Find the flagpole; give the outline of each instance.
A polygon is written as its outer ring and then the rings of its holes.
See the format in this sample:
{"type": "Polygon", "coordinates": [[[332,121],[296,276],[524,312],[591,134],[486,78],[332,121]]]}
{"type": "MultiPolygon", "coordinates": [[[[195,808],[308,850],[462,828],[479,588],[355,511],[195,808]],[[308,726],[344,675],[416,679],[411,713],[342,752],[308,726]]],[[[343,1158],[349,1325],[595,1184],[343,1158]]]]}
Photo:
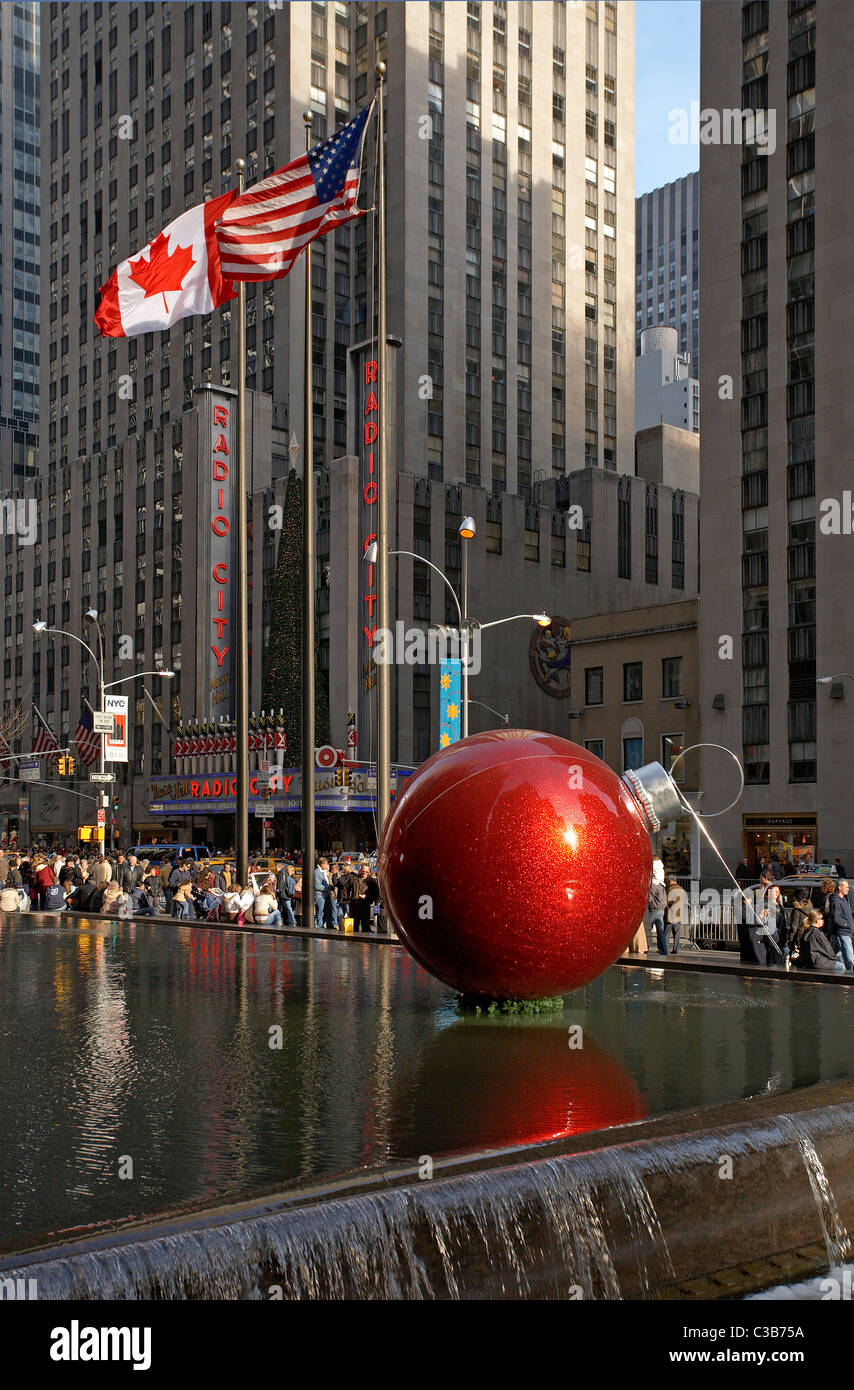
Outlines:
{"type": "MultiPolygon", "coordinates": [[[[303,543],[304,557],[303,594],[303,653],[302,764],[302,927],[311,929],[314,925],[315,817],[315,667],[314,663],[315,629],[315,500],[313,463],[312,319],[311,278],[311,244],[304,251],[305,290],[304,437],[303,543]]],[[[311,147],[312,113],[308,109],[303,113],[306,153],[311,147]]]]}
{"type": "MultiPolygon", "coordinates": [[[[248,811],[249,789],[248,739],[249,670],[247,529],[246,476],[246,385],[245,281],[239,279],[237,306],[237,451],[235,484],[237,541],[236,548],[237,588],[236,639],[236,781],[235,836],[236,865],[238,881],[245,887],[248,879],[248,811]]],[[[243,191],[246,160],[238,159],[235,164],[239,197],[243,191]]]]}
{"type": "MultiPolygon", "coordinates": [[[[378,306],[379,412],[377,498],[377,624],[381,631],[390,631],[389,600],[389,535],[387,441],[387,378],[388,354],[386,316],[386,242],[384,142],[384,92],[386,64],[381,61],[376,64],[378,112],[377,138],[378,232],[378,306]]],[[[377,826],[379,839],[390,808],[391,707],[390,696],[391,666],[387,661],[377,665],[377,709],[378,731],[377,766],[377,826]]]]}

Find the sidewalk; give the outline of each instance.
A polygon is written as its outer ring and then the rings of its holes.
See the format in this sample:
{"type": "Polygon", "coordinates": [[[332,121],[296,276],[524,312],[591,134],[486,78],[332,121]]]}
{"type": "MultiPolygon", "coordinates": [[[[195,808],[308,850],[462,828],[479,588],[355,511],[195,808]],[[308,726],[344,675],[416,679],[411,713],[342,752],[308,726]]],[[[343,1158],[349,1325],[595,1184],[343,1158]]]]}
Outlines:
{"type": "Polygon", "coordinates": [[[854,985],[854,974],[792,969],[788,971],[780,966],[765,966],[740,961],[738,951],[702,950],[689,950],[682,951],[677,955],[662,956],[656,951],[651,951],[644,955],[621,956],[617,963],[630,966],[682,971],[696,971],[729,975],[754,976],[806,983],[831,983],[850,986],[854,985]]]}
{"type": "Polygon", "coordinates": [[[380,942],[399,944],[397,935],[387,933],[345,933],[337,929],[307,929],[300,927],[271,927],[247,922],[243,924],[209,921],[203,918],[185,919],[161,914],[119,917],[112,914],[81,912],[66,909],[60,912],[38,912],[0,913],[0,919],[10,922],[17,918],[60,919],[76,923],[93,922],[133,923],[137,925],[152,924],[164,924],[174,926],[241,932],[255,932],[327,939],[331,937],[347,940],[380,942]]]}

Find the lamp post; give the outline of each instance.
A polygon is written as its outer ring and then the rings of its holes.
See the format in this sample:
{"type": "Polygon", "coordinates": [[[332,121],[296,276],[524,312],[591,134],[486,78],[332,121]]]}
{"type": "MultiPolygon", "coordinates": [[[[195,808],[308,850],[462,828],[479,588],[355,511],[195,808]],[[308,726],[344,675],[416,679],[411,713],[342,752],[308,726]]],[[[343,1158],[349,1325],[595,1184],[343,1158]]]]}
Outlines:
{"type": "Polygon", "coordinates": [[[468,616],[468,542],[476,536],[476,526],[472,516],[465,516],[458,529],[462,544],[463,628],[465,632],[462,671],[462,733],[464,738],[468,736],[469,727],[468,714],[468,679],[469,633],[466,623],[468,616]]]}
{"type": "MultiPolygon", "coordinates": [[[[464,643],[462,667],[462,717],[463,737],[468,736],[468,706],[470,702],[468,695],[468,672],[469,636],[472,629],[482,630],[518,620],[535,621],[540,627],[548,627],[552,618],[545,613],[533,614],[517,614],[484,623],[467,616],[467,563],[465,541],[472,538],[476,532],[473,518],[467,517],[462,522],[459,533],[463,542],[463,605],[460,600],[451,582],[441,569],[425,557],[409,550],[387,550],[388,556],[406,556],[426,565],[437,574],[452,594],[460,622],[461,639],[464,643]]],[[[376,564],[379,544],[374,540],[365,550],[364,559],[367,564],[376,564]]]]}
{"type": "Polygon", "coordinates": [[[502,726],[509,729],[510,719],[509,713],[504,714],[494,709],[483,701],[475,700],[468,698],[468,704],[475,704],[486,709],[502,721],[502,726]]]}
{"type": "MultiPolygon", "coordinates": [[[[98,679],[99,701],[99,711],[103,713],[105,704],[105,691],[141,677],[158,675],[166,679],[172,679],[176,672],[159,668],[151,671],[138,672],[105,684],[104,679],[104,647],[102,631],[99,623],[97,610],[89,609],[85,616],[95,625],[98,633],[100,659],[86,642],[74,633],[66,630],[50,627],[42,620],[36,620],[33,624],[33,630],[38,634],[57,635],[76,641],[89,654],[95,665],[98,679]]],[[[102,778],[104,772],[104,734],[99,734],[99,774],[102,778]]]]}

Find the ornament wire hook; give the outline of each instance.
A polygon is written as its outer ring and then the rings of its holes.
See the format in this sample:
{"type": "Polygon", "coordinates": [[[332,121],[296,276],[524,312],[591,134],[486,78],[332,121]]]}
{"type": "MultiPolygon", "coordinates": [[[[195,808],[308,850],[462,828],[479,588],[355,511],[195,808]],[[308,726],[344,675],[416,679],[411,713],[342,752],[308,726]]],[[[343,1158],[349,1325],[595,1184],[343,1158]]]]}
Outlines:
{"type": "Polygon", "coordinates": [[[745,782],[744,770],[740,761],[737,756],[731,749],[713,742],[700,742],[683,749],[671,762],[669,770],[671,777],[674,766],[690,752],[703,747],[715,748],[728,754],[735,762],[739,772],[740,784],[738,792],[733,800],[723,809],[713,813],[706,813],[702,815],[691,806],[677,785],[677,791],[685,807],[694,815],[701,819],[713,818],[724,814],[733,808],[740,799],[744,790],[745,782]]]}

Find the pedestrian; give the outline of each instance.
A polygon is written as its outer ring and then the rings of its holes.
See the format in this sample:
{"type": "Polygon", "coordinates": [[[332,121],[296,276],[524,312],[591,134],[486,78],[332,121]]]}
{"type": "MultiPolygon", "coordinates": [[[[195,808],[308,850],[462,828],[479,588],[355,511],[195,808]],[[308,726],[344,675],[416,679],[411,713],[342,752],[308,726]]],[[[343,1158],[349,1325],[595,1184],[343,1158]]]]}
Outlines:
{"type": "Polygon", "coordinates": [[[316,930],[325,929],[325,924],[327,896],[332,892],[325,860],[319,860],[315,866],[314,877],[315,911],[314,926],[316,930]]]}
{"type": "Polygon", "coordinates": [[[51,871],[51,882],[46,885],[44,891],[44,901],[41,910],[45,912],[59,912],[64,910],[66,906],[66,893],[54,874],[51,871]]]}
{"type": "Polygon", "coordinates": [[[7,884],[0,889],[0,913],[12,913],[22,911],[22,906],[18,891],[15,887],[7,884]]]}
{"type": "Polygon", "coordinates": [[[112,879],[112,865],[102,852],[98,857],[93,871],[93,875],[96,887],[102,890],[112,879]]]}
{"type": "Polygon", "coordinates": [[[77,891],[75,899],[75,909],[80,912],[93,912],[97,910],[93,901],[100,891],[93,875],[89,875],[77,891]]]}
{"type": "Polygon", "coordinates": [[[659,954],[666,956],[668,951],[664,930],[664,917],[667,906],[667,890],[665,884],[665,874],[663,862],[656,857],[653,861],[653,875],[647,905],[647,909],[650,915],[649,925],[655,929],[659,954]]]}
{"type": "Polygon", "coordinates": [[[341,914],[341,921],[346,916],[353,916],[353,905],[358,895],[359,889],[358,877],[355,872],[351,861],[347,858],[344,862],[338,878],[338,904],[341,914]]]}
{"type": "Polygon", "coordinates": [[[749,882],[751,878],[750,872],[746,862],[742,859],[736,867],[734,875],[737,882],[741,884],[745,882],[749,882]]]}
{"type": "Polygon", "coordinates": [[[672,875],[667,880],[667,904],[664,917],[664,934],[665,948],[669,947],[670,954],[678,954],[682,927],[689,928],[689,909],[687,892],[672,875]]]}
{"type": "Polygon", "coordinates": [[[760,880],[761,901],[763,905],[758,912],[758,922],[755,916],[747,927],[747,935],[754,962],[764,966],[782,963],[782,952],[779,947],[777,927],[786,923],[781,890],[776,886],[770,869],[766,869],[760,880]]]}
{"type": "Polygon", "coordinates": [[[379,890],[377,880],[371,873],[367,865],[363,864],[360,868],[358,875],[358,885],[356,901],[351,903],[351,913],[354,918],[354,928],[355,932],[370,933],[372,929],[373,906],[379,899],[379,890]]]}
{"type": "Polygon", "coordinates": [[[846,874],[845,868],[838,857],[834,861],[834,868],[838,879],[844,879],[846,874]]]}
{"type": "Polygon", "coordinates": [[[841,960],[847,972],[854,972],[854,946],[852,946],[852,934],[854,934],[854,919],[848,898],[849,884],[846,879],[841,879],[828,899],[825,917],[827,932],[832,946],[841,960]]]}
{"type": "Polygon", "coordinates": [[[817,910],[810,910],[807,915],[799,941],[797,963],[798,969],[808,969],[840,973],[845,973],[845,966],[835,953],[832,945],[823,929],[823,915],[817,910]]]}
{"type": "Polygon", "coordinates": [[[249,918],[256,926],[277,927],[282,927],[282,916],[277,907],[275,881],[272,876],[265,879],[249,911],[249,918]]]}
{"type": "Polygon", "coordinates": [[[296,892],[296,881],[291,864],[286,863],[279,871],[276,877],[275,884],[277,903],[285,925],[295,927],[296,921],[294,910],[294,903],[296,892]]]}
{"type": "Polygon", "coordinates": [[[192,890],[192,885],[188,875],[179,881],[172,891],[172,913],[178,918],[184,920],[190,920],[195,918],[195,911],[192,890]]]}
{"type": "Polygon", "coordinates": [[[169,856],[165,854],[159,872],[162,893],[164,901],[164,910],[167,915],[171,915],[172,907],[172,890],[170,886],[170,878],[173,868],[173,862],[169,856]]]}
{"type": "Polygon", "coordinates": [[[38,910],[45,910],[46,893],[48,888],[54,885],[58,886],[53,870],[46,860],[42,856],[35,870],[35,883],[37,887],[38,910]]]}
{"type": "MultiPolygon", "coordinates": [[[[182,886],[191,884],[191,876],[185,863],[177,862],[172,870],[168,881],[169,887],[173,895],[173,904],[178,889],[182,886]]],[[[187,900],[182,898],[182,902],[187,900]]]]}
{"type": "Polygon", "coordinates": [[[805,887],[799,887],[795,892],[793,904],[790,912],[786,945],[790,959],[793,964],[797,963],[802,946],[802,939],[806,926],[808,917],[812,909],[808,891],[805,887]]]}

